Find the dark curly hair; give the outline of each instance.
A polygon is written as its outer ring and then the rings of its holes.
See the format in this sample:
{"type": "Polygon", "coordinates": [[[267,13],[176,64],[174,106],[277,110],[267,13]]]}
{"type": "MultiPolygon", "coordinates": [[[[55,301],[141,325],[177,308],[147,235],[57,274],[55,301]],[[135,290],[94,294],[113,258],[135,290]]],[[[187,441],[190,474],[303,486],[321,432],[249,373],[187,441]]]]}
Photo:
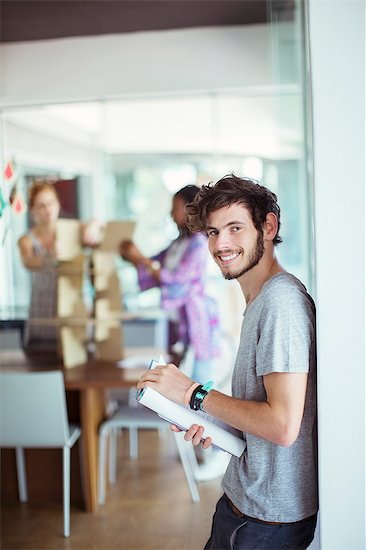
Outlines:
{"type": "Polygon", "coordinates": [[[210,213],[223,207],[232,205],[236,203],[241,204],[247,208],[251,214],[252,220],[257,231],[261,231],[265,222],[267,213],[271,212],[276,215],[278,222],[278,228],[277,233],[273,241],[274,245],[281,243],[282,239],[279,234],[280,224],[280,208],[277,202],[277,196],[266,188],[254,180],[237,177],[233,173],[225,176],[215,183],[210,183],[202,187],[195,197],[193,201],[187,205],[187,225],[191,232],[201,232],[206,230],[208,217],[210,213]]]}
{"type": "MultiPolygon", "coordinates": [[[[200,189],[198,186],[191,184],[184,187],[179,190],[174,194],[173,199],[178,198],[182,199],[186,205],[194,201],[195,197],[199,193],[200,189]]],[[[178,227],[179,233],[179,238],[190,236],[191,238],[192,233],[185,223],[178,227]]]]}
{"type": "Polygon", "coordinates": [[[174,195],[174,197],[179,197],[183,199],[186,203],[193,201],[200,190],[198,186],[191,184],[184,187],[177,191],[174,195]]]}

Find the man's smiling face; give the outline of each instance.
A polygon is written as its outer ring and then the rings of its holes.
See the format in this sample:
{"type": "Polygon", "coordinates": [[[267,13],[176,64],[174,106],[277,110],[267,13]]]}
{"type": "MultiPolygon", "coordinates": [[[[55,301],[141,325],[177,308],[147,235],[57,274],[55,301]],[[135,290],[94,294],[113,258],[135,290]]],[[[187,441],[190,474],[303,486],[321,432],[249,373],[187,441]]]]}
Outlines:
{"type": "Polygon", "coordinates": [[[258,264],[264,253],[264,244],[262,232],[256,230],[252,220],[250,212],[241,204],[235,203],[227,207],[224,207],[210,213],[208,217],[207,228],[207,232],[209,243],[209,249],[215,261],[221,269],[223,276],[227,279],[237,279],[249,271],[258,264]]]}

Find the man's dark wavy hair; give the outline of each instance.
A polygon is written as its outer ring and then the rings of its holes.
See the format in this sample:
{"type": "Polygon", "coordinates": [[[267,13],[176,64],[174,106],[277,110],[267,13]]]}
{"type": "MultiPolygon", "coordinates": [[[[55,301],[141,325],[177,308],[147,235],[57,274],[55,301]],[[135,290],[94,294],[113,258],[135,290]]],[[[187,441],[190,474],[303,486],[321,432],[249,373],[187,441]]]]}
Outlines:
{"type": "Polygon", "coordinates": [[[215,183],[210,183],[202,187],[195,197],[193,201],[187,205],[187,224],[191,232],[201,232],[206,230],[207,226],[207,220],[210,213],[220,208],[234,204],[241,204],[249,210],[255,227],[258,231],[262,231],[267,213],[271,212],[275,214],[278,220],[278,231],[273,241],[274,245],[281,243],[282,239],[279,234],[280,224],[280,208],[277,202],[277,196],[266,188],[254,180],[247,178],[236,177],[233,173],[225,176],[215,183]]]}

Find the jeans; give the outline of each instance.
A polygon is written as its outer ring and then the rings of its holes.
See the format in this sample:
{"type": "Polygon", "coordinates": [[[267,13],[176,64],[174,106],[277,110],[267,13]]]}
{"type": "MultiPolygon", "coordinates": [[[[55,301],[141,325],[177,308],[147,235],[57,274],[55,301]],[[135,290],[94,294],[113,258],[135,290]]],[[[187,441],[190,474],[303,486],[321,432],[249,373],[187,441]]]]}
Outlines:
{"type": "Polygon", "coordinates": [[[314,537],[317,516],[315,515],[304,521],[286,524],[286,523],[271,525],[266,524],[258,520],[254,520],[244,515],[240,518],[234,513],[226,496],[224,494],[218,501],[213,519],[211,535],[204,549],[207,550],[305,550],[310,544],[314,537]]]}

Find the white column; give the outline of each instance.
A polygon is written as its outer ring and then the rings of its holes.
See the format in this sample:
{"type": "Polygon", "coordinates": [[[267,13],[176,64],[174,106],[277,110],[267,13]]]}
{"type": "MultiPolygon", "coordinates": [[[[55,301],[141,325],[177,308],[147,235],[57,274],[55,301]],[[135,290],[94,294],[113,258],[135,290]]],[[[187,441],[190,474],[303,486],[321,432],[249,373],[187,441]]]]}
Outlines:
{"type": "Polygon", "coordinates": [[[313,107],[315,204],[317,310],[318,314],[318,345],[320,496],[320,550],[362,550],[366,549],[365,528],[365,258],[365,6],[363,0],[308,0],[313,107]]]}

